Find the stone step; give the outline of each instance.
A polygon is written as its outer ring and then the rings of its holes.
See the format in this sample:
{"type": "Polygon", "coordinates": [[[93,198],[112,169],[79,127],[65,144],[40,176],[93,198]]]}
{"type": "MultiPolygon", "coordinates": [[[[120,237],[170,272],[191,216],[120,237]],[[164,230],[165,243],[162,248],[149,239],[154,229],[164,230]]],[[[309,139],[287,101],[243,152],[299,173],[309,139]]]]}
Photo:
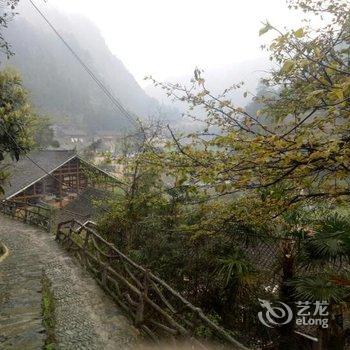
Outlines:
{"type": "Polygon", "coordinates": [[[72,350],[87,349],[91,350],[128,349],[135,340],[137,333],[117,307],[104,293],[93,279],[67,252],[63,251],[54,239],[45,231],[37,230],[18,222],[0,215],[0,241],[4,242],[10,251],[9,256],[0,263],[0,349],[17,350],[41,350],[44,346],[46,337],[42,321],[42,280],[43,274],[51,283],[50,287],[54,300],[55,334],[58,342],[56,349],[72,350]]]}

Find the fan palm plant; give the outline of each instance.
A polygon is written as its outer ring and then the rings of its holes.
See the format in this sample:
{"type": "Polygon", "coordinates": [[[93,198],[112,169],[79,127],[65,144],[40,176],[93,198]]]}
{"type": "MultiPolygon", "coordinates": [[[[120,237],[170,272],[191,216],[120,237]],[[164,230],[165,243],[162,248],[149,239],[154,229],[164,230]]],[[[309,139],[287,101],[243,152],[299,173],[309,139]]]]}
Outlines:
{"type": "Polygon", "coordinates": [[[330,211],[326,215],[322,209],[320,212],[314,211],[313,218],[309,221],[307,225],[301,225],[303,231],[298,240],[299,245],[295,257],[295,276],[285,283],[294,290],[293,294],[294,300],[307,301],[326,301],[329,303],[330,323],[329,329],[320,331],[320,336],[324,342],[325,349],[343,349],[344,339],[344,333],[342,328],[334,321],[339,315],[342,319],[342,307],[339,306],[350,301],[350,267],[349,263],[350,243],[350,220],[345,214],[339,214],[336,210],[330,211]]]}

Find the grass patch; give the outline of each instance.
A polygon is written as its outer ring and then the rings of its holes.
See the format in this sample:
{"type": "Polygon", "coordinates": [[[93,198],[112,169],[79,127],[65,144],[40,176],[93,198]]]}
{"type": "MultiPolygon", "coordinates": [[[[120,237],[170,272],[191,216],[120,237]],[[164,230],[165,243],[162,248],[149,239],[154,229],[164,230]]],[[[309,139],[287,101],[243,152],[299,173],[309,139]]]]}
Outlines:
{"type": "Polygon", "coordinates": [[[55,307],[54,298],[51,289],[51,284],[47,277],[43,275],[42,282],[42,304],[43,324],[47,335],[43,349],[46,350],[55,350],[56,346],[55,327],[55,320],[54,313],[55,307]]]}

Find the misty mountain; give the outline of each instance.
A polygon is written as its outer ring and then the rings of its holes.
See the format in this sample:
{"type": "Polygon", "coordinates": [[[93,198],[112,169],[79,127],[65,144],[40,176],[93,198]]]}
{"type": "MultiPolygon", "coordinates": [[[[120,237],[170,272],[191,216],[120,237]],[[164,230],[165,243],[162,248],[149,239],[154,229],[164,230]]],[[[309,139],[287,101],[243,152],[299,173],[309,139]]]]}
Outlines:
{"type": "MultiPolygon", "coordinates": [[[[17,9],[18,14],[10,24],[5,33],[6,38],[11,44],[15,55],[8,61],[1,57],[2,66],[7,65],[13,66],[20,71],[25,87],[29,90],[32,103],[42,113],[49,114],[56,123],[66,121],[89,131],[108,130],[120,130],[131,126],[121,112],[115,110],[110,101],[68,50],[38,14],[24,2],[17,9]]],[[[64,14],[55,9],[45,6],[45,13],[49,19],[68,43],[72,46],[81,58],[105,85],[112,94],[118,98],[125,108],[140,118],[157,117],[159,114],[166,118],[176,118],[176,112],[173,108],[160,105],[156,99],[149,97],[119,59],[111,53],[97,27],[89,20],[79,15],[64,14]]]]}

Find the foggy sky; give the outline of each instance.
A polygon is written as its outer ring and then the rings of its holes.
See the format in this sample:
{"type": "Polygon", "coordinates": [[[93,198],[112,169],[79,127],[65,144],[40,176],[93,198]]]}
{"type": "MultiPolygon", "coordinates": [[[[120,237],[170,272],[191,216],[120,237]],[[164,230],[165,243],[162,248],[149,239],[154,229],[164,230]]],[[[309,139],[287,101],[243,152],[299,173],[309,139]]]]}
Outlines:
{"type": "Polygon", "coordinates": [[[164,79],[188,74],[197,66],[205,69],[229,66],[242,61],[267,56],[259,47],[268,40],[268,36],[259,38],[258,31],[262,26],[261,22],[267,19],[274,25],[281,27],[286,26],[296,28],[300,25],[300,14],[294,11],[288,10],[285,0],[146,0],[49,0],[45,2],[41,0],[35,0],[41,9],[53,5],[70,12],[78,12],[87,16],[98,26],[110,49],[117,57],[121,59],[128,69],[135,77],[141,85],[145,85],[142,79],[147,75],[153,75],[158,79],[164,79]]]}

